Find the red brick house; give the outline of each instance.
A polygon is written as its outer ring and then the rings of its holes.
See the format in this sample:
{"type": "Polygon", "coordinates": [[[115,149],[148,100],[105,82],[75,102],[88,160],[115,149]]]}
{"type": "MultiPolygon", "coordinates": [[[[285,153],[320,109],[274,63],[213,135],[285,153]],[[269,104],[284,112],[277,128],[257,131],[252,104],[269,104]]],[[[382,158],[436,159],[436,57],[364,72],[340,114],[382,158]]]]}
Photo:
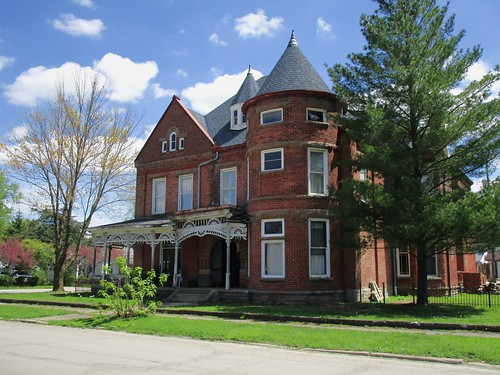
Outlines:
{"type": "Polygon", "coordinates": [[[399,279],[407,280],[417,273],[403,263],[401,254],[387,247],[383,241],[377,241],[372,248],[358,251],[340,246],[341,231],[330,210],[334,203],[329,194],[344,176],[336,162],[356,151],[356,145],[340,146],[343,133],[333,120],[343,111],[340,103],[301,51],[293,34],[289,44],[269,75],[256,81],[250,70],[237,93],[204,116],[187,108],[178,96],[174,96],[137,158],[136,218],[130,221],[93,228],[94,240],[100,247],[118,243],[129,249],[134,248],[133,264],[171,274],[170,281],[175,286],[250,290],[255,301],[280,301],[303,300],[328,301],[359,299],[360,287],[366,294],[372,281],[392,292],[399,279]]]}

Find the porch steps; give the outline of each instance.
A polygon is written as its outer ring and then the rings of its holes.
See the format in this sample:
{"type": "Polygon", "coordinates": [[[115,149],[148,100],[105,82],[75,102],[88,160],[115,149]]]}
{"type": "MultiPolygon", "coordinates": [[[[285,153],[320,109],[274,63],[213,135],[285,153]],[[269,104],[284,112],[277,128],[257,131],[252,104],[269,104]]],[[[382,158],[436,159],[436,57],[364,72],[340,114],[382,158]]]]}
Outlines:
{"type": "Polygon", "coordinates": [[[205,303],[211,300],[216,294],[215,290],[210,289],[186,288],[177,288],[165,301],[165,305],[176,305],[180,306],[185,305],[196,305],[205,303]]]}
{"type": "Polygon", "coordinates": [[[383,295],[381,290],[375,281],[370,281],[369,285],[371,290],[371,294],[372,300],[373,300],[380,303],[381,302],[383,302],[383,295]]]}

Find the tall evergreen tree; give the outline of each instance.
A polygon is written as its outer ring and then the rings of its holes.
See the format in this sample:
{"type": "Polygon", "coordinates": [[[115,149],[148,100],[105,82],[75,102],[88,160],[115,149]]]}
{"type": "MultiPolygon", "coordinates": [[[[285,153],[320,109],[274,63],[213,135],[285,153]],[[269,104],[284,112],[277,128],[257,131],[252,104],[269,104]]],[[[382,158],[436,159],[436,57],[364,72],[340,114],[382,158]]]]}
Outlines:
{"type": "Polygon", "coordinates": [[[498,66],[482,78],[467,85],[463,83],[469,68],[479,61],[482,51],[479,45],[467,50],[459,47],[465,31],[454,32],[454,16],[447,17],[448,5],[438,6],[435,0],[378,0],[378,9],[371,15],[362,15],[360,25],[367,42],[363,52],[350,54],[345,65],[338,64],[328,68],[336,93],[347,105],[349,114],[339,119],[350,139],[358,145],[358,151],[348,165],[353,171],[370,170],[375,179],[366,181],[346,180],[337,193],[339,197],[339,214],[348,228],[364,231],[385,239],[390,246],[407,248],[418,260],[418,304],[427,304],[427,259],[438,252],[452,251],[480,240],[471,229],[476,228],[481,215],[469,215],[472,202],[481,210],[491,209],[491,205],[481,205],[481,200],[457,188],[467,186],[471,175],[479,176],[490,161],[498,160],[500,145],[500,98],[491,96],[490,87],[500,79],[500,72],[498,66]]]}

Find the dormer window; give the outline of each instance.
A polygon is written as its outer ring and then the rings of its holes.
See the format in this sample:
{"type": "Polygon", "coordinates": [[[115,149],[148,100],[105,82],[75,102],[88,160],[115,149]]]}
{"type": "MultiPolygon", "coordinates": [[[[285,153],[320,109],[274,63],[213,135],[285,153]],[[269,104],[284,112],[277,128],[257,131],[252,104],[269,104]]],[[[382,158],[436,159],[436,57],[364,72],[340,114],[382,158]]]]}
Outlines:
{"type": "Polygon", "coordinates": [[[169,149],[170,151],[174,151],[176,150],[177,136],[175,132],[172,132],[170,135],[170,145],[169,149]]]}
{"type": "Polygon", "coordinates": [[[314,122],[326,122],[326,111],[322,109],[311,108],[307,108],[307,121],[314,122]]]}
{"type": "Polygon", "coordinates": [[[235,104],[230,107],[231,115],[231,129],[234,130],[239,130],[243,129],[247,126],[246,121],[246,117],[242,112],[241,108],[243,103],[239,103],[235,104]]]}

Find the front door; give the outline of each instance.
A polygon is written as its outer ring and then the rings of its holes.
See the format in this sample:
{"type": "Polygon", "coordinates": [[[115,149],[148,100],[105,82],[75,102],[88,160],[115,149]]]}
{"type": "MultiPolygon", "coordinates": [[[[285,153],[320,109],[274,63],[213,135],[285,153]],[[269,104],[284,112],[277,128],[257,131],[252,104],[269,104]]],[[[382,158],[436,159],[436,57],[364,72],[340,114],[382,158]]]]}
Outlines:
{"type": "MultiPolygon", "coordinates": [[[[227,260],[226,251],[226,241],[222,240],[215,244],[211,251],[211,284],[215,287],[225,287],[226,267],[227,260]]],[[[240,261],[236,244],[231,241],[230,248],[230,287],[239,287],[239,283],[240,261]]]]}
{"type": "MultiPolygon", "coordinates": [[[[162,262],[162,272],[167,274],[168,278],[166,286],[173,286],[173,278],[175,258],[175,245],[168,243],[168,244],[164,244],[162,249],[163,253],[162,262]]],[[[181,272],[181,250],[179,246],[177,273],[180,274],[181,272]]]]}

